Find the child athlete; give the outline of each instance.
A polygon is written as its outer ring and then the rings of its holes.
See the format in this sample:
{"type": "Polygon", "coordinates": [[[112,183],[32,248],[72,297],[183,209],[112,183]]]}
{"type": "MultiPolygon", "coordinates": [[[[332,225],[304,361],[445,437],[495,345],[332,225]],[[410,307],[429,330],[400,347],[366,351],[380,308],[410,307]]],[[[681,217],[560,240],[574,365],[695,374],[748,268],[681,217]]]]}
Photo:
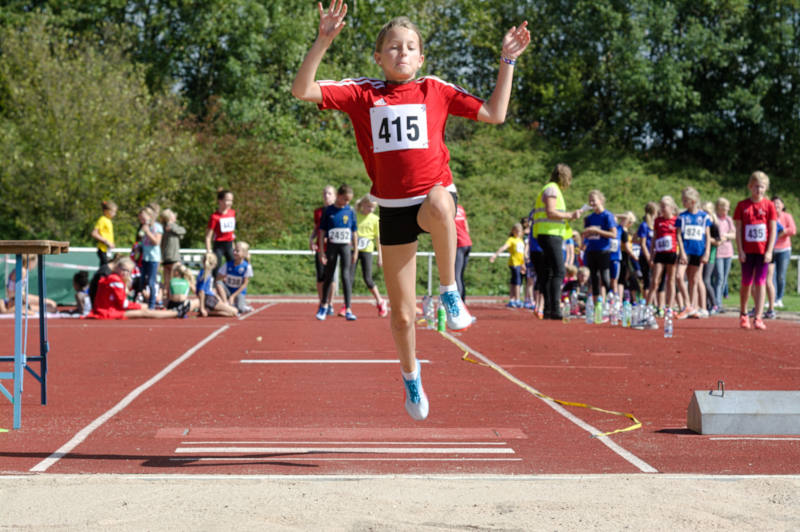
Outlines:
{"type": "Polygon", "coordinates": [[[617,238],[617,221],[613,214],[605,209],[605,197],[600,191],[595,189],[589,192],[588,199],[588,204],[593,210],[584,220],[584,229],[582,236],[586,245],[585,264],[590,268],[592,293],[595,302],[602,301],[602,297],[607,295],[611,288],[610,271],[611,241],[617,238]]]}
{"type": "Polygon", "coordinates": [[[380,269],[383,264],[381,247],[379,241],[379,218],[374,212],[377,204],[371,200],[369,196],[364,196],[357,202],[358,252],[356,260],[353,262],[351,278],[355,281],[355,272],[359,262],[361,266],[363,280],[375,299],[379,317],[385,317],[389,314],[386,301],[382,298],[379,289],[372,278],[372,271],[373,251],[377,250],[377,265],[380,269]]]}
{"type": "Polygon", "coordinates": [[[359,150],[372,183],[371,195],[379,202],[385,278],[391,307],[391,327],[406,387],[406,410],[413,419],[425,419],[428,414],[428,400],[422,388],[415,348],[416,280],[417,235],[423,232],[430,233],[439,271],[441,299],[450,329],[461,330],[471,325],[472,319],[458,294],[454,271],[456,249],[455,208],[455,189],[448,163],[449,153],[443,141],[447,115],[452,114],[490,123],[501,123],[505,120],[512,84],[514,63],[531,41],[526,22],[509,30],[504,37],[497,83],[492,96],[485,102],[435,77],[414,78],[424,61],[422,37],[416,27],[406,16],[393,19],[383,27],[378,36],[373,57],[386,79],[355,78],[339,82],[315,81],[316,72],[326,51],[343,28],[347,7],[342,0],[332,0],[327,11],[318,3],[320,19],[318,36],[304,60],[293,83],[292,94],[299,99],[316,103],[323,109],[340,109],[351,117],[359,150]]]}
{"type": "Polygon", "coordinates": [[[323,279],[322,298],[316,317],[319,321],[326,320],[328,304],[326,295],[330,293],[330,287],[334,279],[337,263],[341,258],[341,267],[344,298],[344,316],[349,322],[357,319],[351,308],[353,264],[357,258],[358,250],[358,230],[356,214],[349,204],[353,196],[352,188],[348,185],[341,185],[337,191],[336,201],[325,209],[321,220],[318,234],[319,238],[318,249],[326,249],[321,258],[322,262],[325,267],[323,279]]]}
{"type": "Polygon", "coordinates": [[[666,308],[671,308],[674,302],[675,294],[675,271],[679,248],[678,244],[676,223],[677,219],[677,205],[671,196],[665,194],[659,202],[659,215],[654,221],[654,235],[652,241],[652,247],[650,251],[652,276],[651,281],[651,289],[648,294],[647,304],[655,304],[658,286],[663,273],[666,279],[666,308]]]}
{"type": "Polygon", "coordinates": [[[708,263],[710,251],[710,229],[712,221],[708,213],[700,209],[700,197],[696,189],[692,187],[685,187],[682,192],[682,203],[687,210],[680,213],[676,222],[678,243],[680,251],[676,279],[677,284],[685,302],[686,307],[677,315],[677,319],[683,319],[688,317],[707,318],[708,314],[706,307],[706,296],[705,287],[702,280],[704,266],[708,263]],[[685,272],[688,277],[688,290],[683,279],[685,272]]]}
{"type": "Polygon", "coordinates": [[[762,317],[765,295],[765,284],[768,271],[768,266],[771,261],[776,238],[777,212],[773,203],[765,195],[769,185],[769,178],[764,172],[756,171],[749,177],[748,186],[751,196],[737,204],[733,217],[736,227],[736,238],[739,260],[742,264],[740,302],[740,327],[750,330],[751,326],[747,311],[747,303],[752,290],[755,303],[755,317],[753,325],[756,329],[766,330],[762,317]]]}
{"type": "Polygon", "coordinates": [[[509,236],[506,241],[490,258],[490,263],[494,263],[498,255],[506,250],[510,250],[509,255],[508,266],[510,271],[509,292],[510,298],[507,307],[512,308],[522,308],[523,304],[520,297],[520,290],[522,282],[522,276],[525,272],[525,244],[523,239],[524,233],[523,227],[520,223],[516,223],[512,228],[509,236]]]}
{"type": "Polygon", "coordinates": [[[247,288],[249,281],[253,276],[253,270],[250,261],[249,244],[240,240],[235,244],[233,252],[234,256],[233,261],[228,261],[223,267],[218,268],[217,289],[218,294],[225,297],[226,302],[237,309],[240,314],[252,312],[253,308],[249,306],[246,300],[247,288]]]}

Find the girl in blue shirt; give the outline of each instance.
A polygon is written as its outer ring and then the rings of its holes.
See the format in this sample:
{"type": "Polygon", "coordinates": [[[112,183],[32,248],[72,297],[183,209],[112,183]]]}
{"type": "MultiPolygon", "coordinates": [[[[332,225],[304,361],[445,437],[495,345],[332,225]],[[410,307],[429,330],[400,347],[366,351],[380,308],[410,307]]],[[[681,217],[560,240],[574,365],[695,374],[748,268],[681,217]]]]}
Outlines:
{"type": "Polygon", "coordinates": [[[596,301],[601,294],[601,284],[603,288],[603,296],[611,289],[610,276],[610,263],[611,239],[617,238],[617,223],[614,215],[604,208],[605,196],[597,189],[590,191],[588,198],[588,203],[593,212],[584,218],[584,230],[582,234],[585,245],[585,265],[589,267],[592,290],[592,294],[596,301]]]}
{"type": "Polygon", "coordinates": [[[709,214],[699,209],[700,203],[699,193],[692,187],[686,187],[682,192],[682,203],[687,210],[679,214],[676,224],[679,247],[679,264],[677,272],[677,284],[685,306],[678,316],[678,320],[691,316],[705,319],[709,315],[706,309],[706,290],[703,281],[703,266],[708,263],[710,250],[710,228],[712,221],[709,214]],[[688,275],[688,291],[684,280],[684,274],[688,275]]]}

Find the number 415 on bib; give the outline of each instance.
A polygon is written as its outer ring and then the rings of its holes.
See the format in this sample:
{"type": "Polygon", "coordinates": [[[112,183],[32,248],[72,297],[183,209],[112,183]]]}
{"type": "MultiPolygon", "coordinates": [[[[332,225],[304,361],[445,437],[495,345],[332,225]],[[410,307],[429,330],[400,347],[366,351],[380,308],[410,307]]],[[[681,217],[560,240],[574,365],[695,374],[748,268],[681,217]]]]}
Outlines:
{"type": "Polygon", "coordinates": [[[422,104],[405,104],[370,108],[370,118],[373,146],[374,153],[410,149],[427,149],[428,143],[426,106],[422,104]]]}

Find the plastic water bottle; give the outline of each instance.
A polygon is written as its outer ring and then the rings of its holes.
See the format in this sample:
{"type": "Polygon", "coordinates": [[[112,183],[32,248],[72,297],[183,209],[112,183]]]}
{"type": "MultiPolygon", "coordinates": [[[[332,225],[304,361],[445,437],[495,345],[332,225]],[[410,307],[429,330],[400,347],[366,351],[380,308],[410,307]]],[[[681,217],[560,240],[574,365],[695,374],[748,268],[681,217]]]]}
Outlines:
{"type": "Polygon", "coordinates": [[[564,297],[562,301],[562,306],[561,310],[562,314],[562,322],[568,322],[571,311],[571,305],[569,297],[564,297]]]}
{"type": "Polygon", "coordinates": [[[574,315],[579,315],[579,310],[577,292],[574,290],[572,290],[569,297],[571,313],[574,315]]]}
{"type": "Polygon", "coordinates": [[[428,295],[423,295],[423,313],[426,323],[427,329],[435,329],[436,325],[435,321],[434,302],[432,297],[428,295]]]}
{"type": "Polygon", "coordinates": [[[630,301],[626,299],[623,304],[622,313],[622,327],[627,328],[631,327],[632,309],[630,301]]]}
{"type": "Polygon", "coordinates": [[[446,312],[443,306],[440,305],[437,312],[437,332],[445,332],[446,328],[446,312]]]}
{"type": "Polygon", "coordinates": [[[673,338],[673,322],[672,309],[668,308],[665,315],[664,328],[664,338],[673,338]]]}
{"type": "Polygon", "coordinates": [[[594,313],[594,324],[601,324],[603,319],[603,309],[604,311],[603,298],[599,295],[595,304],[594,313]]]}
{"type": "Polygon", "coordinates": [[[620,315],[618,298],[612,294],[609,298],[609,306],[610,322],[612,326],[618,326],[620,319],[620,315]]]}
{"type": "Polygon", "coordinates": [[[585,322],[588,324],[592,324],[594,320],[593,316],[594,314],[594,307],[593,298],[590,294],[587,298],[585,309],[585,322]]]}

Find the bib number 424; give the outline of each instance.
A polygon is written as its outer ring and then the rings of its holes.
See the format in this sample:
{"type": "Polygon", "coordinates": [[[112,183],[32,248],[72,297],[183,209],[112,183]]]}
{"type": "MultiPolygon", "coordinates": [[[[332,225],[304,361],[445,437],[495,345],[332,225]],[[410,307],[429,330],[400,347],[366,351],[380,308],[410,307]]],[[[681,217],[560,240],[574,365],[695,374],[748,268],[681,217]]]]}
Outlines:
{"type": "Polygon", "coordinates": [[[428,147],[426,105],[418,104],[407,104],[390,106],[374,107],[370,109],[370,118],[374,153],[407,149],[424,149],[428,147]]]}

